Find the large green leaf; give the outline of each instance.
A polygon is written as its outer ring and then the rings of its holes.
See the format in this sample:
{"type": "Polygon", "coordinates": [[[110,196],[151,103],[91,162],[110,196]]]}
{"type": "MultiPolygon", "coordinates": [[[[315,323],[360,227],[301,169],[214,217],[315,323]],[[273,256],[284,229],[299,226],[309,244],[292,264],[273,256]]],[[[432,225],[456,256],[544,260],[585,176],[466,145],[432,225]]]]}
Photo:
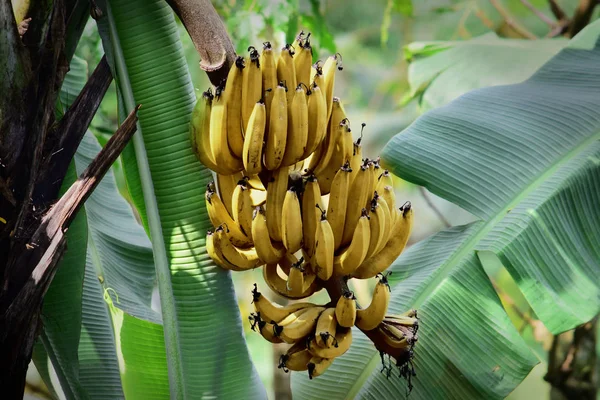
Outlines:
{"type": "Polygon", "coordinates": [[[250,360],[244,339],[230,274],[215,266],[205,253],[205,233],[210,225],[204,205],[203,194],[205,185],[211,177],[210,171],[202,168],[191,151],[188,138],[188,125],[195,98],[173,15],[165,1],[141,1],[111,0],[106,11],[110,34],[104,38],[104,45],[110,50],[124,109],[131,110],[137,102],[143,105],[139,113],[139,129],[134,138],[135,158],[124,158],[124,166],[134,201],[138,207],[143,203],[142,215],[147,224],[152,241],[161,302],[172,398],[216,397],[221,398],[265,398],[265,391],[250,360]]]}
{"type": "Polygon", "coordinates": [[[503,39],[498,37],[492,32],[474,39],[466,41],[441,41],[412,43],[405,47],[405,57],[410,61],[409,70],[410,98],[418,97],[423,112],[443,105],[471,90],[482,87],[517,83],[529,77],[568,43],[563,39],[543,39],[539,40],[503,39]]]}

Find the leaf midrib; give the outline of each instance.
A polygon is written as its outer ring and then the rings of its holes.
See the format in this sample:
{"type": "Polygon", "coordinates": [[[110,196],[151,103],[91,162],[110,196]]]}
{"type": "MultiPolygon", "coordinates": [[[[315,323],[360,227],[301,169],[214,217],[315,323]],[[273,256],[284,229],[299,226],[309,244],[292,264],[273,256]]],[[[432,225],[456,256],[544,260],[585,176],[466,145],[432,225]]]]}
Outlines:
{"type": "MultiPolygon", "coordinates": [[[[429,296],[445,279],[449,274],[461,261],[468,253],[475,250],[476,245],[492,230],[496,224],[502,220],[507,213],[541,185],[550,177],[562,166],[574,158],[587,148],[592,143],[600,139],[600,130],[597,133],[583,140],[570,151],[564,154],[564,156],[558,159],[543,172],[538,175],[526,188],[513,197],[506,207],[500,210],[477,230],[472,233],[470,238],[463,243],[447,260],[444,265],[436,271],[435,278],[426,285],[419,293],[412,303],[411,308],[417,309],[426,301],[429,296]]],[[[346,397],[347,400],[354,399],[359,391],[363,386],[377,363],[376,352],[370,359],[362,373],[358,376],[346,397]]]]}

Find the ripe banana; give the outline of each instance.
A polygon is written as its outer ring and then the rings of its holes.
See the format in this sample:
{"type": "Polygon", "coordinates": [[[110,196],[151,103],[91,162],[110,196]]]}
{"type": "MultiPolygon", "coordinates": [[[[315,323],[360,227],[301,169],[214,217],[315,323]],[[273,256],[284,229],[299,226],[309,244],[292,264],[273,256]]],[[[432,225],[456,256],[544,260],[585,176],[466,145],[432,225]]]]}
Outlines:
{"type": "Polygon", "coordinates": [[[301,294],[296,296],[290,294],[287,290],[287,283],[285,279],[280,276],[277,271],[277,264],[267,264],[263,269],[263,277],[270,289],[279,294],[290,299],[300,299],[308,297],[322,289],[318,284],[316,280],[301,294]]]}
{"type": "MultiPolygon", "coordinates": [[[[283,82],[287,88],[296,88],[297,86],[295,66],[293,57],[295,53],[291,45],[287,44],[282,50],[277,62],[277,76],[278,82],[283,82]]],[[[291,104],[293,99],[293,93],[295,92],[291,91],[287,93],[287,104],[291,104]]]]}
{"type": "MultiPolygon", "coordinates": [[[[388,241],[392,230],[394,225],[394,221],[392,217],[392,213],[395,214],[395,209],[390,209],[385,199],[379,195],[376,190],[378,198],[378,205],[383,215],[382,220],[385,226],[383,233],[382,239],[379,244],[375,249],[371,255],[367,254],[366,259],[367,259],[381,251],[388,241]]],[[[373,240],[373,237],[370,239],[373,240]]]]}
{"type": "Polygon", "coordinates": [[[294,164],[301,159],[305,151],[308,135],[308,106],[305,92],[302,87],[302,85],[298,85],[295,91],[291,105],[288,108],[288,127],[286,145],[284,155],[280,165],[288,166],[294,164]]]}
{"type": "Polygon", "coordinates": [[[396,199],[395,194],[393,187],[393,179],[391,175],[387,169],[378,177],[378,181],[375,189],[378,193],[386,202],[388,206],[390,213],[392,221],[392,227],[395,222],[396,213],[394,212],[396,199]]]}
{"type": "Polygon", "coordinates": [[[234,156],[229,148],[227,132],[227,120],[228,116],[226,104],[226,95],[222,87],[217,87],[211,110],[210,119],[210,146],[214,160],[216,165],[222,166],[224,170],[229,171],[237,172],[243,169],[242,161],[234,156]]]}
{"type": "Polygon", "coordinates": [[[302,219],[300,203],[297,192],[293,186],[287,192],[283,203],[282,214],[282,226],[281,230],[282,234],[282,239],[284,246],[290,253],[294,253],[300,249],[302,244],[302,219]]]}
{"type": "Polygon", "coordinates": [[[348,244],[352,239],[361,214],[361,210],[365,207],[366,201],[372,197],[366,190],[369,186],[369,181],[371,178],[368,161],[366,158],[364,162],[359,169],[356,177],[353,181],[350,191],[353,195],[348,200],[342,239],[340,244],[343,246],[348,244]]]}
{"type": "Polygon", "coordinates": [[[323,73],[325,86],[323,91],[327,105],[327,118],[329,119],[331,115],[332,109],[333,92],[335,80],[335,75],[336,69],[341,71],[343,68],[341,62],[341,56],[338,52],[334,55],[329,57],[326,61],[323,66],[323,73]]]}
{"type": "Polygon", "coordinates": [[[314,338],[309,342],[308,349],[311,354],[323,358],[327,358],[332,359],[340,356],[344,354],[349,348],[352,342],[352,331],[350,328],[342,329],[337,330],[335,338],[335,342],[337,343],[337,347],[325,348],[320,347],[316,344],[316,340],[314,338]]]}
{"type": "Polygon", "coordinates": [[[296,50],[296,53],[294,57],[294,64],[295,68],[296,80],[297,84],[303,83],[306,85],[310,85],[310,77],[312,64],[312,60],[313,54],[312,47],[310,43],[310,32],[302,42],[301,38],[300,41],[296,40],[297,44],[293,46],[296,50]]]}
{"type": "Polygon", "coordinates": [[[371,200],[374,194],[375,189],[377,181],[377,177],[379,176],[378,172],[380,168],[378,160],[370,160],[369,165],[369,173],[370,177],[367,183],[367,190],[366,188],[367,195],[367,199],[363,207],[370,207],[371,200]]]}
{"type": "Polygon", "coordinates": [[[323,209],[323,205],[319,185],[314,175],[310,175],[306,178],[306,182],[302,198],[302,223],[304,248],[310,260],[313,257],[315,249],[316,232],[317,226],[321,219],[321,212],[318,207],[323,209]]]}
{"type": "Polygon", "coordinates": [[[321,92],[321,88],[314,83],[309,93],[307,93],[308,97],[308,136],[305,151],[302,158],[306,158],[315,151],[325,137],[327,130],[327,106],[321,92]]]}
{"type": "Polygon", "coordinates": [[[366,308],[357,310],[355,325],[363,331],[368,331],[376,328],[383,320],[387,311],[390,298],[390,288],[385,275],[380,275],[380,279],[377,283],[375,287],[370,305],[366,308]]]}
{"type": "Polygon", "coordinates": [[[258,292],[256,283],[254,284],[254,288],[252,292],[255,311],[260,314],[262,319],[268,322],[274,323],[278,323],[280,322],[296,311],[307,308],[316,306],[315,304],[306,302],[296,303],[290,304],[286,306],[280,306],[276,305],[270,301],[260,292],[258,292]]]}
{"type": "Polygon", "coordinates": [[[334,257],[334,264],[333,268],[335,276],[344,276],[352,274],[361,264],[365,259],[369,247],[370,239],[370,234],[369,219],[367,210],[363,209],[362,214],[359,220],[353,235],[352,240],[349,246],[341,251],[340,254],[334,257]]]}
{"type": "Polygon", "coordinates": [[[215,227],[225,224],[229,229],[229,236],[232,243],[237,246],[244,248],[252,246],[252,241],[244,234],[230,215],[219,197],[214,190],[214,184],[210,182],[207,186],[207,190],[205,195],[207,211],[212,224],[215,227]]]}
{"type": "MultiPolygon", "coordinates": [[[[350,176],[351,170],[348,164],[344,164],[336,173],[332,183],[327,213],[327,219],[330,225],[334,235],[334,245],[335,249],[338,249],[342,241],[346,216],[346,209],[349,196],[350,176]]],[[[353,193],[353,198],[359,195],[353,193]]]]}
{"type": "Polygon", "coordinates": [[[391,233],[390,238],[382,250],[377,254],[366,260],[353,272],[352,276],[359,279],[366,279],[372,277],[388,268],[391,264],[400,254],[406,245],[412,228],[413,216],[413,211],[410,203],[408,201],[400,210],[396,210],[396,220],[391,233]]]}
{"type": "Polygon", "coordinates": [[[391,330],[384,326],[376,328],[383,334],[379,336],[382,337],[386,345],[387,345],[393,348],[400,349],[408,349],[411,345],[405,336],[397,336],[396,332],[392,332],[391,330]]]}
{"type": "Polygon", "coordinates": [[[303,260],[297,263],[292,265],[287,279],[286,287],[289,293],[293,295],[298,295],[302,293],[304,288],[304,269],[302,266],[303,260]]]}
{"type": "MultiPolygon", "coordinates": [[[[371,200],[369,224],[370,230],[370,240],[368,249],[364,259],[370,258],[375,253],[377,249],[382,248],[385,243],[383,239],[387,240],[386,232],[390,229],[387,225],[389,219],[386,219],[386,214],[384,210],[384,206],[387,210],[387,205],[379,205],[385,201],[379,201],[379,196],[376,191],[372,200],[371,200]]],[[[389,218],[389,213],[388,211],[387,218],[389,218]]]]}
{"type": "Polygon", "coordinates": [[[247,49],[250,51],[250,55],[249,59],[246,63],[243,72],[243,87],[241,99],[242,115],[242,126],[244,134],[247,128],[249,120],[255,104],[263,97],[262,88],[262,74],[260,66],[260,59],[258,51],[252,46],[247,49]]]}
{"type": "Polygon", "coordinates": [[[314,330],[316,324],[320,314],[324,311],[324,307],[311,307],[294,321],[291,324],[284,326],[280,336],[285,343],[294,343],[307,336],[314,330]]]}
{"type": "Polygon", "coordinates": [[[262,156],[263,144],[266,126],[266,109],[263,101],[259,100],[254,106],[252,113],[248,122],[242,149],[242,161],[247,174],[251,175],[255,175],[261,172],[262,168],[262,156]]]}
{"type": "Polygon", "coordinates": [[[322,211],[321,217],[317,225],[315,239],[315,251],[313,260],[313,267],[317,276],[322,280],[326,281],[330,279],[333,273],[334,266],[335,236],[324,211],[322,211]]]}
{"type": "Polygon", "coordinates": [[[274,91],[270,114],[269,126],[264,153],[264,163],[267,170],[276,170],[281,164],[285,151],[287,138],[288,122],[288,115],[286,95],[287,88],[284,86],[283,81],[282,80],[274,91]]]}
{"type": "Polygon", "coordinates": [[[190,138],[194,152],[201,163],[208,168],[215,171],[219,171],[223,173],[229,173],[222,167],[220,167],[215,163],[210,146],[210,121],[213,98],[212,90],[204,91],[201,98],[199,98],[193,110],[190,122],[190,138]]]}
{"type": "Polygon", "coordinates": [[[312,379],[321,375],[326,371],[333,362],[335,358],[324,358],[313,356],[308,363],[307,367],[309,375],[309,379],[312,379]]]}
{"type": "Polygon", "coordinates": [[[233,212],[232,203],[233,193],[239,181],[239,180],[243,178],[243,173],[240,172],[229,175],[225,175],[218,173],[216,175],[216,181],[219,197],[225,206],[229,214],[229,215],[233,216],[233,212]]]}
{"type": "MultiPolygon", "coordinates": [[[[213,236],[213,240],[214,248],[220,259],[224,260],[228,265],[231,264],[237,266],[238,270],[247,270],[257,268],[263,264],[260,260],[254,248],[252,248],[245,250],[236,248],[231,242],[227,231],[221,226],[217,227],[213,236]]],[[[232,269],[230,268],[224,267],[227,269],[232,269]]]]}
{"type": "MultiPolygon", "coordinates": [[[[311,171],[314,171],[320,173],[322,169],[329,165],[331,158],[335,153],[336,139],[340,131],[342,121],[347,120],[345,111],[340,99],[336,97],[333,98],[332,114],[329,121],[327,135],[315,153],[319,153],[311,157],[311,161],[307,168],[311,171]]],[[[353,140],[349,140],[351,141],[350,148],[353,140]]]]}
{"type": "Polygon", "coordinates": [[[327,164],[323,165],[318,165],[315,170],[321,189],[321,193],[329,193],[330,191],[332,182],[336,172],[339,167],[347,162],[350,162],[352,157],[352,133],[347,120],[343,120],[338,126],[337,133],[334,135],[335,139],[332,138],[335,142],[332,147],[333,148],[331,157],[329,159],[327,164]]]}
{"type": "Polygon", "coordinates": [[[315,332],[315,341],[318,346],[324,348],[329,348],[335,345],[335,335],[337,327],[337,320],[335,316],[335,312],[336,308],[330,307],[321,313],[317,322],[315,332]]]}
{"type": "Polygon", "coordinates": [[[243,57],[238,56],[229,71],[226,83],[226,88],[227,126],[228,143],[231,151],[235,157],[242,158],[242,152],[244,143],[244,139],[242,131],[242,108],[243,72],[245,65],[243,57]]]}
{"type": "Polygon", "coordinates": [[[281,231],[282,223],[282,212],[284,200],[287,192],[289,167],[283,167],[274,171],[267,186],[267,194],[266,211],[267,223],[269,234],[272,240],[279,242],[282,242],[282,235],[281,231]]]}
{"type": "Polygon", "coordinates": [[[338,300],[335,309],[335,314],[338,325],[342,327],[348,328],[352,327],[355,323],[356,319],[356,302],[354,294],[350,291],[346,291],[338,300]]]}
{"type": "Polygon", "coordinates": [[[259,258],[264,262],[270,264],[279,262],[285,254],[285,249],[279,242],[272,242],[268,230],[267,221],[265,215],[264,208],[261,206],[255,208],[253,215],[252,226],[252,236],[255,248],[259,258]]]}
{"type": "Polygon", "coordinates": [[[308,364],[312,357],[312,354],[308,350],[304,341],[299,341],[292,346],[286,353],[281,356],[278,368],[282,368],[284,372],[288,372],[288,370],[297,371],[304,371],[308,369],[308,364]]]}
{"type": "Polygon", "coordinates": [[[266,131],[268,131],[268,126],[273,95],[274,91],[277,86],[278,82],[277,78],[276,57],[273,51],[271,43],[267,41],[268,42],[263,43],[263,50],[260,58],[260,62],[262,73],[262,95],[265,100],[266,120],[266,131]]]}
{"type": "Polygon", "coordinates": [[[254,332],[258,327],[258,332],[268,341],[272,343],[281,343],[283,342],[279,335],[283,329],[275,324],[264,321],[261,316],[259,311],[256,314],[252,313],[248,316],[251,323],[251,328],[254,332]]]}
{"type": "Polygon", "coordinates": [[[233,218],[236,222],[243,233],[252,241],[252,225],[253,211],[254,209],[250,195],[250,190],[247,184],[247,179],[241,179],[234,190],[232,197],[233,218]]]}

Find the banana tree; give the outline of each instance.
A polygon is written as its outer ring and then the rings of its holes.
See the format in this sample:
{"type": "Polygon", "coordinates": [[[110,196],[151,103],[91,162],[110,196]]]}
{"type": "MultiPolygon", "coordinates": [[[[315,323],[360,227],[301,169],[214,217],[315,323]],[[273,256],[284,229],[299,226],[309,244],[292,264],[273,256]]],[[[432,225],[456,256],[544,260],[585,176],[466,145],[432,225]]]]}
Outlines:
{"type": "MultiPolygon", "coordinates": [[[[393,264],[391,312],[417,307],[421,321],[411,383],[377,371],[381,362],[386,369],[391,361],[378,353],[370,338],[356,330],[353,347],[322,376],[310,381],[303,375],[292,375],[294,398],[397,398],[414,386],[411,396],[421,398],[503,398],[523,380],[537,360],[508,318],[482,265],[499,260],[512,274],[535,311],[554,334],[590,320],[600,310],[598,211],[600,188],[598,165],[600,114],[596,105],[600,92],[600,26],[597,22],[582,32],[523,83],[477,90],[426,114],[388,143],[381,159],[396,175],[421,185],[471,212],[479,221],[443,231],[414,246],[393,264]]],[[[215,266],[205,252],[205,234],[210,225],[204,204],[204,187],[211,178],[210,171],[197,162],[188,142],[188,121],[196,98],[182,49],[173,9],[193,38],[212,83],[219,83],[233,59],[233,46],[209,1],[108,0],[95,2],[93,10],[106,54],[100,71],[109,69],[117,84],[121,117],[138,109],[137,132],[122,154],[123,167],[136,214],[119,194],[110,171],[100,183],[66,233],[68,251],[43,282],[47,285],[54,278],[43,303],[41,336],[33,359],[50,386],[50,369],[59,377],[59,390],[69,398],[266,398],[266,393],[248,353],[230,274],[215,266]],[[160,294],[161,313],[151,309],[151,292],[156,280],[160,294]]],[[[56,2],[45,11],[58,26],[49,32],[63,39],[71,69],[67,76],[60,42],[55,50],[54,70],[46,72],[65,93],[90,92],[85,82],[87,64],[73,57],[79,31],[65,30],[66,21],[85,20],[83,12],[70,3],[56,2]]],[[[101,149],[84,121],[77,127],[78,137],[62,168],[63,193],[101,149]]],[[[0,1],[3,26],[10,27],[10,35],[0,44],[8,50],[44,31],[33,18],[29,30],[20,40],[9,2],[0,1]]],[[[11,385],[14,394],[21,390],[36,331],[36,323],[26,328],[28,344],[20,358],[19,381],[11,385]]],[[[57,95],[41,97],[46,117],[54,111],[57,95]]],[[[45,286],[27,310],[36,322],[45,286]]],[[[24,128],[5,130],[3,121],[2,145],[24,128]]],[[[18,65],[23,56],[20,50],[1,61],[18,65]]],[[[3,84],[25,78],[5,72],[3,84]]],[[[9,232],[3,227],[3,246],[10,246],[9,232]]],[[[76,100],[59,122],[79,107],[76,100]]],[[[133,132],[132,116],[121,125],[133,132]]],[[[9,354],[8,341],[2,340],[2,354],[9,354]]],[[[59,187],[53,183],[53,199],[59,198],[59,187]]],[[[11,203],[4,191],[1,200],[11,203]]]]}

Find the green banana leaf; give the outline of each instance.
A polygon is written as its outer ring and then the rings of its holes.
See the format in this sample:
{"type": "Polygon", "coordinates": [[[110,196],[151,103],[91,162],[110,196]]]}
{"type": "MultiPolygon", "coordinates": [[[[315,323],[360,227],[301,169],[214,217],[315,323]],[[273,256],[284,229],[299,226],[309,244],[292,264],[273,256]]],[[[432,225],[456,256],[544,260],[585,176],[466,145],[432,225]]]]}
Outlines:
{"type": "MultiPolygon", "coordinates": [[[[597,228],[600,224],[600,110],[600,23],[592,24],[529,79],[519,84],[475,90],[445,106],[425,114],[387,145],[382,155],[385,166],[404,179],[423,185],[436,194],[459,205],[480,219],[474,223],[443,231],[412,247],[392,264],[390,314],[417,307],[420,318],[419,340],[414,351],[413,398],[504,398],[526,375],[537,361],[510,322],[477,256],[477,251],[493,251],[512,275],[535,312],[552,333],[562,332],[590,319],[600,311],[600,233],[597,228]]],[[[327,399],[374,398],[399,398],[408,390],[406,381],[373,372],[380,363],[377,351],[362,334],[356,332],[354,346],[322,376],[310,382],[303,374],[293,374],[292,383],[295,398],[306,399],[319,395],[327,399]]]]}
{"type": "Polygon", "coordinates": [[[123,163],[129,188],[134,202],[151,236],[160,295],[172,398],[266,398],[265,390],[250,359],[244,338],[236,299],[230,274],[215,266],[205,252],[205,232],[210,226],[204,204],[204,187],[213,176],[195,158],[189,144],[188,129],[190,113],[196,100],[172,12],[164,1],[112,0],[107,3],[99,2],[107,17],[108,29],[99,26],[117,81],[123,110],[129,111],[137,104],[142,104],[139,114],[139,129],[133,139],[134,158],[130,147],[123,163]]]}
{"type": "Polygon", "coordinates": [[[421,110],[423,112],[442,106],[463,94],[476,88],[520,82],[530,76],[568,43],[564,38],[531,40],[499,38],[495,33],[489,33],[467,41],[449,41],[415,42],[404,47],[404,56],[410,63],[408,72],[410,90],[404,101],[418,99],[421,110]]]}

